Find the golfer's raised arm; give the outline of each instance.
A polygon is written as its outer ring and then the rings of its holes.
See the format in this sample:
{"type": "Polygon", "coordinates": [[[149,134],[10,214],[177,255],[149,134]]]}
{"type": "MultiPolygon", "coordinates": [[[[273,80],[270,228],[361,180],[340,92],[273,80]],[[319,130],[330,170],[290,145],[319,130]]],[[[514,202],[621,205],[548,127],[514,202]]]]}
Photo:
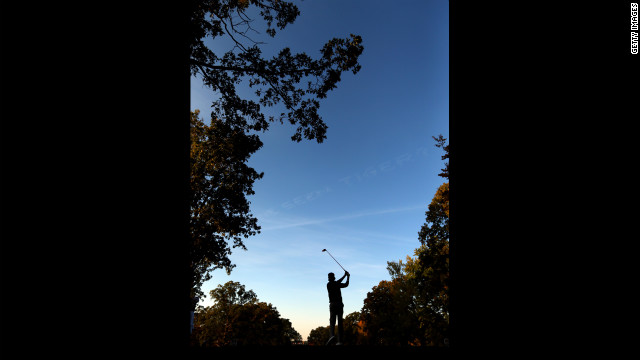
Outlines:
{"type": "Polygon", "coordinates": [[[345,276],[347,277],[347,281],[342,285],[341,284],[341,288],[342,286],[343,288],[348,286],[349,284],[350,274],[347,272],[345,272],[345,275],[340,279],[342,280],[345,276]]]}

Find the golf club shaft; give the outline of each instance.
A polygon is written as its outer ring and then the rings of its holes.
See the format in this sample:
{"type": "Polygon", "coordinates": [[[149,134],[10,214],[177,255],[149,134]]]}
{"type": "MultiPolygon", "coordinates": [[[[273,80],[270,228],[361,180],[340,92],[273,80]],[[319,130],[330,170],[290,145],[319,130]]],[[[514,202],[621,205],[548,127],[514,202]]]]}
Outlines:
{"type": "Polygon", "coordinates": [[[346,272],[347,272],[340,264],[330,253],[327,249],[327,252],[342,269],[346,272]]]}

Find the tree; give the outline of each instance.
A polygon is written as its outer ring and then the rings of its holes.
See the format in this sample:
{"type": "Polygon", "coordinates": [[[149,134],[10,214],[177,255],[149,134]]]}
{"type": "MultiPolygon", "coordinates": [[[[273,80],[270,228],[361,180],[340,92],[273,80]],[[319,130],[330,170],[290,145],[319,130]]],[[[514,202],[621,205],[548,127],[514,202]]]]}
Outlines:
{"type": "Polygon", "coordinates": [[[292,326],[291,322],[287,319],[282,318],[274,305],[259,301],[256,295],[252,290],[248,290],[240,283],[230,281],[217,287],[209,293],[215,301],[214,305],[205,308],[201,307],[198,312],[195,321],[197,330],[193,336],[198,345],[205,347],[214,347],[234,345],[290,345],[291,341],[301,340],[301,336],[292,326]]]}
{"type": "MultiPolygon", "coordinates": [[[[445,182],[437,190],[426,212],[426,221],[418,233],[420,245],[414,252],[414,257],[407,256],[405,264],[402,260],[387,262],[387,269],[391,277],[391,281],[382,281],[368,293],[362,311],[362,318],[367,341],[373,344],[405,344],[442,346],[448,333],[449,323],[449,183],[445,182]]],[[[448,159],[449,147],[445,142],[447,140],[440,135],[436,140],[436,146],[446,151],[443,160],[448,159]]],[[[448,180],[448,162],[440,175],[448,180]]]]}
{"type": "Polygon", "coordinates": [[[309,336],[308,334],[307,341],[308,345],[314,346],[318,346],[325,345],[328,341],[330,337],[330,333],[329,326],[322,327],[318,327],[310,331],[309,336]]]}
{"type": "MultiPolygon", "coordinates": [[[[433,136],[432,137],[436,142],[435,146],[443,149],[445,153],[446,154],[442,155],[442,160],[446,160],[449,159],[450,153],[449,154],[449,149],[450,149],[448,144],[446,144],[446,138],[444,138],[441,133],[437,138],[433,136]]],[[[449,171],[448,162],[445,162],[445,168],[441,169],[442,171],[443,172],[438,175],[440,176],[448,180],[449,180],[449,171]]]]}
{"type": "Polygon", "coordinates": [[[290,342],[286,344],[288,344],[292,342],[302,342],[302,338],[301,334],[296,331],[293,327],[292,324],[289,319],[282,319],[284,330],[284,335],[285,339],[290,342]]]}
{"type": "Polygon", "coordinates": [[[224,308],[235,305],[255,304],[258,300],[257,296],[253,290],[246,290],[244,285],[233,281],[229,281],[223,285],[219,285],[216,289],[211,290],[210,294],[214,300],[217,307],[224,308]]]}
{"type": "MultiPolygon", "coordinates": [[[[407,263],[406,270],[409,277],[415,285],[419,317],[426,341],[430,344],[440,346],[444,345],[444,339],[448,336],[449,322],[449,236],[449,182],[445,182],[437,190],[427,210],[425,223],[417,234],[421,245],[415,252],[416,258],[407,263]]],[[[445,152],[443,159],[448,158],[449,148],[445,143],[445,139],[441,135],[436,139],[438,147],[442,147],[445,152]]],[[[440,175],[448,180],[448,165],[440,175]]]]}
{"type": "Polygon", "coordinates": [[[449,298],[448,294],[449,282],[449,183],[444,183],[438,189],[426,213],[426,221],[419,233],[420,247],[415,251],[416,261],[412,262],[407,270],[416,284],[416,288],[421,326],[425,332],[425,337],[430,344],[441,346],[447,336],[449,321],[449,298]]]}
{"type": "Polygon", "coordinates": [[[210,291],[210,295],[214,302],[212,306],[204,308],[199,308],[198,315],[194,321],[199,326],[198,339],[201,346],[219,346],[230,345],[234,338],[233,327],[234,321],[237,317],[238,308],[248,304],[255,304],[259,301],[256,295],[251,289],[247,291],[243,285],[237,282],[230,281],[210,291]]]}
{"type": "Polygon", "coordinates": [[[247,250],[241,239],[259,233],[260,228],[257,224],[257,219],[251,214],[246,196],[254,193],[252,186],[255,180],[262,178],[263,173],[258,173],[246,164],[250,156],[261,147],[262,143],[257,136],[247,134],[241,130],[235,129],[216,118],[212,118],[210,125],[206,125],[199,117],[199,111],[191,112],[191,130],[190,179],[191,199],[190,203],[191,267],[192,296],[204,296],[200,289],[203,283],[211,278],[210,271],[223,267],[229,274],[233,266],[228,256],[232,251],[227,241],[233,241],[233,246],[247,250]]]}
{"type": "Polygon", "coordinates": [[[192,75],[201,75],[204,84],[219,94],[219,99],[213,102],[213,111],[217,117],[239,128],[264,132],[276,120],[273,116],[267,120],[260,106],[271,107],[281,102],[286,106],[287,113],[281,113],[277,120],[282,123],[285,119],[292,124],[299,124],[292,140],[300,141],[303,137],[321,142],[326,138],[326,125],[318,113],[320,99],[326,98],[328,92],[336,88],[343,72],[350,71],[355,74],[361,69],[358,59],[363,50],[361,37],[353,34],[344,39],[335,38],[327,42],[321,49],[322,56],[315,60],[304,53],[293,54],[287,46],[271,59],[264,59],[258,42],[250,38],[257,32],[252,26],[254,20],[250,14],[256,12],[266,23],[266,33],[273,38],[276,34],[276,27],[280,30],[293,23],[301,13],[293,3],[279,0],[203,0],[193,2],[191,19],[190,66],[192,75]],[[204,43],[205,38],[215,39],[226,34],[232,41],[235,47],[221,55],[206,47],[204,43]],[[236,90],[236,85],[243,82],[254,88],[258,101],[240,98],[236,90]]]}
{"type": "MultiPolygon", "coordinates": [[[[414,345],[419,342],[419,324],[416,309],[413,284],[407,281],[403,274],[390,272],[393,278],[391,281],[382,281],[370,291],[364,301],[361,317],[366,335],[366,343],[373,345],[390,345],[399,346],[414,345]]],[[[403,268],[400,261],[400,267],[390,266],[394,271],[403,268]]]]}
{"type": "Polygon", "coordinates": [[[344,327],[344,338],[342,342],[345,344],[354,345],[361,345],[366,343],[364,338],[363,323],[361,320],[361,312],[352,312],[344,317],[343,325],[344,327]]]}
{"type": "Polygon", "coordinates": [[[232,336],[232,345],[270,345],[272,346],[290,344],[290,340],[285,333],[285,324],[278,311],[272,304],[268,304],[264,302],[257,302],[244,305],[233,305],[231,312],[232,336]]]}
{"type": "Polygon", "coordinates": [[[299,142],[304,138],[322,143],[326,136],[327,126],[319,114],[320,100],[326,98],[329,91],[335,89],[343,73],[349,71],[355,74],[361,69],[358,59],[363,50],[361,37],[353,34],[344,39],[336,38],[329,40],[321,49],[321,57],[314,59],[304,53],[294,54],[287,46],[270,59],[262,57],[261,43],[250,37],[257,33],[254,22],[257,17],[266,22],[266,34],[272,38],[300,15],[298,8],[290,2],[278,0],[192,0],[190,4],[189,50],[191,75],[198,76],[217,95],[212,104],[211,125],[207,128],[197,119],[198,111],[192,114],[192,151],[191,190],[193,194],[191,201],[192,263],[192,296],[203,296],[200,286],[210,278],[210,272],[223,267],[229,274],[233,267],[228,257],[231,252],[228,242],[233,240],[233,246],[246,250],[242,239],[260,233],[257,219],[250,214],[246,196],[253,194],[252,183],[264,175],[245,165],[248,157],[262,146],[258,135],[248,133],[266,131],[274,121],[287,122],[298,126],[291,140],[299,142]],[[235,46],[222,54],[205,46],[205,40],[215,40],[227,36],[235,46]],[[278,117],[264,115],[263,108],[283,104],[286,110],[278,117]],[[236,88],[242,84],[247,85],[254,91],[256,99],[242,98],[236,88]]]}

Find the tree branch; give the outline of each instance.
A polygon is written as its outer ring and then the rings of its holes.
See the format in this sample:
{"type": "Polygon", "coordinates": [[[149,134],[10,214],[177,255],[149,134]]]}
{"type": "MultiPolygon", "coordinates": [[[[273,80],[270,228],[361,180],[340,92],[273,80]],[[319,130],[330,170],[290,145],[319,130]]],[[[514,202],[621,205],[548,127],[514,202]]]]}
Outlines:
{"type": "Polygon", "coordinates": [[[261,75],[270,75],[274,76],[285,75],[300,73],[307,73],[311,72],[316,71],[316,69],[308,68],[302,69],[298,69],[278,72],[269,70],[263,70],[247,67],[226,66],[216,65],[211,65],[207,63],[195,60],[196,59],[190,59],[190,63],[195,65],[202,66],[215,70],[232,71],[236,71],[246,73],[255,73],[261,75]]]}

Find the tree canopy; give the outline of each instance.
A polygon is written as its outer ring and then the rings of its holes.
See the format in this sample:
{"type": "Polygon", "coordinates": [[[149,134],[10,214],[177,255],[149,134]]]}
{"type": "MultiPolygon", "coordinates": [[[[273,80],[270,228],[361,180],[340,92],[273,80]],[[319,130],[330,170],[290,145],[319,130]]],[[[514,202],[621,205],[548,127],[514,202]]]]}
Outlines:
{"type": "Polygon", "coordinates": [[[234,129],[229,125],[215,118],[211,119],[210,125],[206,125],[199,117],[199,111],[191,112],[191,128],[190,183],[191,196],[190,209],[191,260],[193,296],[202,296],[201,285],[211,277],[209,272],[216,269],[223,268],[229,273],[234,266],[228,257],[231,252],[229,241],[233,241],[233,247],[245,248],[242,239],[260,232],[256,217],[251,214],[246,196],[253,194],[253,183],[262,177],[264,173],[258,173],[246,164],[250,156],[263,145],[256,135],[247,135],[243,130],[234,129]]]}
{"type": "MultiPolygon", "coordinates": [[[[432,137],[436,142],[435,146],[443,149],[445,153],[442,156],[442,160],[446,160],[449,159],[450,155],[450,151],[449,144],[446,144],[446,137],[445,139],[441,133],[436,139],[436,137],[432,137]]],[[[449,178],[449,163],[445,161],[445,166],[442,170],[442,171],[443,172],[438,175],[448,180],[449,178]]]]}
{"type": "Polygon", "coordinates": [[[322,326],[311,330],[307,338],[308,345],[315,346],[320,346],[325,345],[328,341],[330,337],[330,333],[329,326],[322,326]]]}
{"type": "Polygon", "coordinates": [[[299,17],[301,11],[291,2],[276,0],[194,0],[190,2],[189,61],[191,75],[202,78],[203,84],[212,90],[211,125],[205,125],[196,109],[191,115],[191,242],[192,296],[202,296],[201,285],[211,278],[210,272],[223,267],[229,274],[234,267],[229,258],[232,248],[246,249],[243,240],[258,233],[260,229],[256,219],[250,212],[247,196],[253,194],[253,183],[265,175],[246,165],[248,158],[262,146],[258,133],[268,130],[271,123],[285,121],[297,127],[290,139],[299,142],[304,138],[322,143],[326,138],[327,126],[320,114],[320,100],[326,98],[329,92],[337,87],[344,72],[358,73],[361,67],[358,60],[363,51],[362,37],[351,34],[345,38],[332,38],[320,48],[320,57],[313,58],[304,53],[294,53],[287,45],[271,58],[263,57],[262,43],[253,39],[258,32],[255,20],[261,20],[269,37],[273,38],[299,17]],[[226,52],[208,47],[206,43],[223,38],[229,39],[234,46],[226,52]],[[264,109],[274,107],[280,103],[286,110],[278,116],[266,116],[264,109]],[[241,85],[249,85],[255,97],[244,98],[236,88],[241,85]]]}
{"type": "Polygon", "coordinates": [[[191,53],[190,65],[192,75],[201,75],[204,84],[220,95],[213,103],[214,116],[242,129],[261,131],[267,130],[271,122],[285,120],[298,126],[292,140],[301,141],[303,137],[321,142],[326,138],[327,126],[318,112],[320,106],[319,99],[326,98],[328,92],[336,88],[343,72],[349,71],[355,74],[361,69],[358,59],[363,50],[361,36],[351,34],[346,38],[335,38],[328,41],[321,49],[321,57],[316,60],[304,53],[293,54],[289,47],[285,47],[275,56],[269,59],[263,58],[260,43],[250,37],[258,31],[252,27],[254,21],[249,14],[256,12],[266,22],[266,34],[274,38],[277,32],[296,20],[301,13],[293,3],[279,0],[205,0],[194,3],[191,20],[192,24],[190,49],[191,53]],[[206,38],[214,39],[224,35],[229,36],[236,46],[223,54],[216,53],[204,44],[206,38]],[[254,89],[257,100],[240,98],[235,85],[244,82],[254,89]],[[281,113],[279,117],[266,117],[261,107],[270,107],[281,102],[285,105],[287,112],[281,113]]]}
{"type": "Polygon", "coordinates": [[[293,342],[301,340],[301,336],[293,327],[289,319],[281,318],[279,312],[272,304],[259,301],[257,295],[251,290],[246,290],[244,285],[237,282],[230,281],[210,291],[211,298],[216,302],[211,307],[200,307],[196,313],[194,331],[192,335],[193,341],[200,346],[207,347],[254,345],[289,345],[293,342]]]}
{"type": "MultiPolygon", "coordinates": [[[[391,281],[383,280],[368,293],[357,319],[351,318],[349,322],[353,330],[349,333],[355,335],[352,344],[389,345],[401,346],[416,345],[444,346],[449,330],[449,185],[448,181],[439,186],[425,214],[425,222],[418,233],[419,247],[415,249],[413,257],[407,256],[406,261],[388,261],[387,266],[391,281]]],[[[444,160],[448,159],[449,147],[441,134],[436,140],[436,146],[445,150],[444,160]]],[[[448,162],[440,175],[448,180],[448,162]]]]}

